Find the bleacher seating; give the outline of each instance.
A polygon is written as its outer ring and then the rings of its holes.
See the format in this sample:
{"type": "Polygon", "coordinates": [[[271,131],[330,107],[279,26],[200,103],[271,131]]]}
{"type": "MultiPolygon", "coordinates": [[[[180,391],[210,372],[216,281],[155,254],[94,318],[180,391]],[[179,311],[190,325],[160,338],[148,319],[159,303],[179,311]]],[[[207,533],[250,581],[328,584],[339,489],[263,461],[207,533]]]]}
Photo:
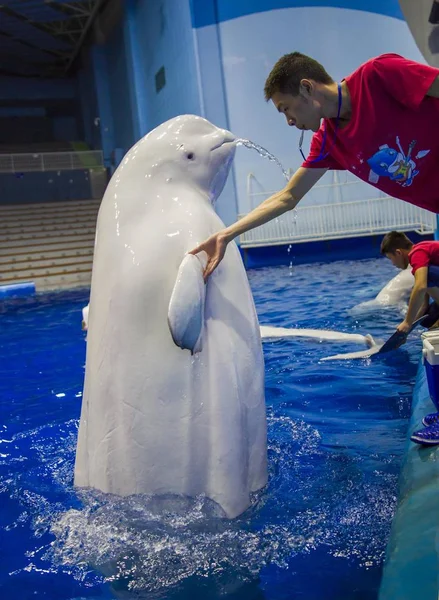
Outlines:
{"type": "Polygon", "coordinates": [[[101,200],[76,201],[24,204],[0,204],[0,285],[31,281],[35,282],[37,291],[85,286],[90,285],[97,214],[101,200]]]}

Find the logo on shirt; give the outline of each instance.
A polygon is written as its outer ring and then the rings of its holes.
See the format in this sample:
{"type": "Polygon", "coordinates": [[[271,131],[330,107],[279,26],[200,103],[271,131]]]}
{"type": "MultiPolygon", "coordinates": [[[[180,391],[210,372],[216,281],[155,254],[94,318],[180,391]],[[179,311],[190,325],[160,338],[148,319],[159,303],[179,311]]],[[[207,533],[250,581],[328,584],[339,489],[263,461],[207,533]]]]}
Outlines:
{"type": "MultiPolygon", "coordinates": [[[[390,147],[386,144],[379,147],[379,149],[367,162],[371,169],[369,180],[372,183],[377,183],[380,176],[387,177],[396,182],[404,187],[410,186],[413,182],[414,177],[418,174],[417,164],[411,157],[414,148],[416,144],[416,140],[412,140],[408,148],[406,155],[400,144],[399,136],[396,136],[396,143],[398,150],[390,147]]],[[[415,159],[418,160],[426,156],[431,150],[422,150],[416,154],[415,159]]]]}

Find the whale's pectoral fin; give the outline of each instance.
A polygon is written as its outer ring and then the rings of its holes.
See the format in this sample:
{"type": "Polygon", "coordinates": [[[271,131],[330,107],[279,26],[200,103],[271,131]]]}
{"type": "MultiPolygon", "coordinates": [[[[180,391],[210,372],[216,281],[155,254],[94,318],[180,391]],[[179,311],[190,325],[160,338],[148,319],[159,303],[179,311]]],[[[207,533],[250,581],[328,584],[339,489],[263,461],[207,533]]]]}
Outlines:
{"type": "Polygon", "coordinates": [[[202,335],[204,320],[205,286],[203,275],[203,264],[196,255],[187,255],[183,260],[179,268],[175,285],[172,292],[168,310],[168,323],[172,337],[176,345],[183,349],[189,349],[193,354],[202,350],[202,335]]]}

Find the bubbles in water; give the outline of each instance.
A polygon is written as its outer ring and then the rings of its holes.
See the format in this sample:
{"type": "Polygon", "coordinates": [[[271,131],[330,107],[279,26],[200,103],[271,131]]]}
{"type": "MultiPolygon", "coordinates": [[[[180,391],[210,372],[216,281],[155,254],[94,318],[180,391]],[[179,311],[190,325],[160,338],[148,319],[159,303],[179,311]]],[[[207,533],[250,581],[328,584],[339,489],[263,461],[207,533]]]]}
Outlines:
{"type": "Polygon", "coordinates": [[[261,146],[254,143],[249,140],[239,138],[241,139],[236,140],[236,145],[239,146],[241,145],[248,148],[256,150],[260,155],[269,160],[274,162],[278,165],[282,172],[286,180],[289,181],[290,177],[287,171],[283,167],[280,161],[272,154],[267,150],[261,146]]]}

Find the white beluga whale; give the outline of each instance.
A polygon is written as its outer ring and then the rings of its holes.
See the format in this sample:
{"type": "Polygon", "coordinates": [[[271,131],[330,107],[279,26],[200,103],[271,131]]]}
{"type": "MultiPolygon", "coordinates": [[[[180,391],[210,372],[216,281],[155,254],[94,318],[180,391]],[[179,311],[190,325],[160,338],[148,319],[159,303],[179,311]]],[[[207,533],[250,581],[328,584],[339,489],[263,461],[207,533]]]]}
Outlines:
{"type": "Polygon", "coordinates": [[[407,301],[409,297],[414,284],[414,277],[411,271],[410,265],[407,269],[402,270],[389,281],[382,289],[375,298],[375,302],[384,306],[393,305],[397,305],[407,301]]]}
{"type": "Polygon", "coordinates": [[[135,494],[193,496],[204,495],[216,502],[230,519],[240,514],[250,505],[250,493],[263,488],[267,481],[267,458],[263,355],[259,327],[250,287],[237,246],[229,243],[224,260],[205,285],[203,279],[203,255],[192,256],[186,253],[224,226],[213,206],[224,186],[235,151],[234,136],[199,117],[187,115],[172,119],[153,130],[129,151],[108,185],[98,215],[89,310],[82,316],[88,326],[86,368],[75,468],[75,485],[123,496],[135,494]]]}
{"type": "Polygon", "coordinates": [[[411,272],[411,267],[401,271],[386,284],[380,291],[374,299],[358,304],[350,310],[350,314],[356,314],[383,307],[394,306],[398,306],[402,309],[406,308],[409,297],[414,284],[414,277],[411,272]]]}

